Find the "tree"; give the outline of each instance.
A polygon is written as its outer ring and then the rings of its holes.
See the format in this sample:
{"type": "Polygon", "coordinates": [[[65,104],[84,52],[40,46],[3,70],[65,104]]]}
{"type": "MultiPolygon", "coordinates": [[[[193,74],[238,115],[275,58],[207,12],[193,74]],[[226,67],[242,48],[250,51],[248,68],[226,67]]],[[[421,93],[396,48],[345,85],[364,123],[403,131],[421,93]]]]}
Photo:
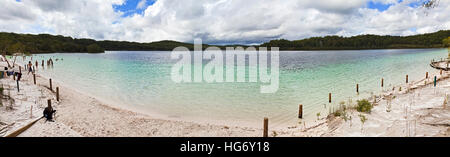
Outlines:
{"type": "MultiPolygon", "coordinates": [[[[0,51],[11,53],[21,52],[22,53],[53,53],[57,52],[64,53],[69,53],[88,52],[93,53],[104,52],[105,50],[112,51],[170,51],[177,47],[182,46],[186,47],[190,50],[194,50],[194,45],[190,43],[185,43],[174,41],[162,41],[147,43],[143,43],[123,41],[98,41],[90,39],[79,39],[68,37],[45,34],[34,35],[30,34],[21,34],[0,32],[0,51]]],[[[450,47],[447,39],[450,35],[450,30],[443,30],[438,32],[408,36],[390,36],[368,35],[361,35],[350,37],[335,36],[315,37],[299,40],[290,41],[282,39],[270,41],[260,45],[253,45],[255,46],[271,48],[272,47],[279,47],[279,50],[348,50],[371,49],[384,49],[407,48],[439,48],[450,47]],[[446,42],[443,45],[443,38],[446,42]]],[[[223,46],[216,46],[223,50],[226,47],[235,47],[239,46],[248,47],[244,45],[227,45],[223,46]]],[[[210,45],[204,45],[203,48],[206,49],[210,45]]]]}
{"type": "Polygon", "coordinates": [[[447,47],[448,47],[448,57],[450,60],[450,37],[447,38],[443,40],[443,45],[447,47]]]}
{"type": "Polygon", "coordinates": [[[445,47],[450,47],[450,37],[449,37],[445,39],[443,39],[443,43],[445,47]]]}
{"type": "Polygon", "coordinates": [[[89,44],[91,45],[87,46],[87,51],[90,53],[101,53],[105,51],[105,50],[98,45],[96,44],[89,44]]]}
{"type": "Polygon", "coordinates": [[[423,2],[422,6],[425,8],[429,9],[437,7],[439,4],[439,0],[425,0],[427,1],[423,2]]]}
{"type": "Polygon", "coordinates": [[[9,46],[12,45],[13,41],[7,39],[4,39],[0,40],[0,51],[4,52],[5,51],[6,51],[9,46]]]}
{"type": "Polygon", "coordinates": [[[25,45],[20,42],[18,42],[12,45],[7,48],[7,52],[11,54],[16,53],[23,53],[25,50],[25,45]]]}

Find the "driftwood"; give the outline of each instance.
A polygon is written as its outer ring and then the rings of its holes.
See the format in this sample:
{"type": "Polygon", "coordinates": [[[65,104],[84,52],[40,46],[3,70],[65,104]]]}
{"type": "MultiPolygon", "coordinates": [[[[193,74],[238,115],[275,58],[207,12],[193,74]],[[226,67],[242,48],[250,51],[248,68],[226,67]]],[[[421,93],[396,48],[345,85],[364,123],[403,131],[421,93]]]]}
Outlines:
{"type": "Polygon", "coordinates": [[[7,124],[3,122],[0,122],[1,125],[7,125],[1,128],[0,129],[0,136],[3,136],[8,130],[6,129],[14,125],[16,123],[7,124]]]}
{"type": "Polygon", "coordinates": [[[12,68],[7,58],[6,59],[6,55],[1,55],[5,60],[8,66],[8,68],[12,68]]]}
{"type": "Polygon", "coordinates": [[[39,117],[41,118],[38,118],[30,123],[21,128],[20,128],[17,130],[6,136],[4,137],[16,137],[28,129],[38,121],[42,119],[44,117],[39,117]]]}
{"type": "Polygon", "coordinates": [[[450,68],[446,67],[441,67],[440,68],[439,63],[444,62],[448,62],[446,61],[441,61],[439,62],[432,62],[430,65],[431,67],[439,70],[449,71],[450,69],[450,68]]]}
{"type": "Polygon", "coordinates": [[[446,123],[421,123],[423,124],[433,126],[437,126],[435,127],[441,126],[446,127],[450,127],[450,124],[446,123]]]}

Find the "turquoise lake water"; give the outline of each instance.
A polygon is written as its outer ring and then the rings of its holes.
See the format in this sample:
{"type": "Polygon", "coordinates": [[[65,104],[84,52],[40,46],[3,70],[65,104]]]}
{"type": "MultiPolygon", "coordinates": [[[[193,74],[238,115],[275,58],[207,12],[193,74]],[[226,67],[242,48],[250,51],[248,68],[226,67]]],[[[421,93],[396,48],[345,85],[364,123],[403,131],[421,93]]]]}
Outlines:
{"type": "Polygon", "coordinates": [[[35,55],[33,59],[63,58],[63,60],[55,61],[52,69],[39,69],[38,72],[50,77],[57,82],[61,82],[80,91],[117,105],[164,118],[179,120],[198,121],[232,125],[261,127],[264,117],[269,117],[271,127],[283,127],[296,125],[299,121],[297,117],[299,104],[303,104],[304,115],[306,120],[314,120],[319,111],[323,117],[327,115],[331,106],[336,106],[341,101],[346,101],[351,98],[355,101],[369,96],[382,90],[380,86],[381,78],[384,78],[385,90],[390,89],[395,85],[401,85],[405,80],[405,75],[409,74],[409,81],[419,80],[425,78],[425,72],[437,72],[428,65],[432,59],[438,59],[447,57],[447,49],[418,49],[414,50],[366,50],[344,51],[296,51],[280,52],[280,83],[279,90],[272,94],[260,94],[260,83],[187,83],[176,84],[171,79],[171,69],[176,60],[170,60],[170,52],[133,52],[129,51],[109,52],[102,54],[63,54],[65,53],[35,55]],[[332,93],[333,102],[328,104],[328,93],[332,93]],[[358,82],[360,94],[356,94],[355,87],[358,82]]]}

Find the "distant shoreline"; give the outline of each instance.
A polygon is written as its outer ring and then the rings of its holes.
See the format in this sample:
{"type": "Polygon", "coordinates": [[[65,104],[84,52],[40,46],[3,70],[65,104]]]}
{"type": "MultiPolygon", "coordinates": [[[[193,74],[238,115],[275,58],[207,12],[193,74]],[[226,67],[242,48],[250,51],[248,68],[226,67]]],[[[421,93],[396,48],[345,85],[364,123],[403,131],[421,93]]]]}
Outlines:
{"type": "MultiPolygon", "coordinates": [[[[399,36],[361,35],[349,37],[336,36],[314,37],[298,40],[289,40],[281,39],[273,40],[257,45],[232,44],[226,45],[203,44],[203,50],[211,46],[217,47],[224,50],[228,47],[266,47],[270,49],[270,47],[278,47],[282,51],[310,51],[333,50],[357,50],[380,49],[413,49],[436,48],[445,48],[449,45],[444,42],[450,35],[450,30],[442,30],[437,32],[431,33],[408,36],[399,36]]],[[[125,41],[100,40],[86,39],[78,39],[70,37],[58,35],[42,34],[37,35],[29,34],[23,34],[0,32],[0,49],[3,53],[12,54],[17,52],[34,54],[63,52],[70,53],[102,53],[106,51],[171,51],[176,48],[181,46],[194,51],[194,44],[190,43],[167,40],[145,43],[125,41]]]]}
{"type": "MultiPolygon", "coordinates": [[[[361,51],[380,50],[424,50],[443,49],[448,49],[446,48],[388,48],[384,49],[380,48],[381,49],[346,49],[328,50],[278,50],[281,52],[288,52],[303,51],[307,52],[314,51],[322,52],[329,51],[357,51],[361,50],[361,51]]],[[[99,53],[78,52],[54,52],[36,53],[32,53],[31,55],[51,54],[68,54],[72,53],[85,54],[100,54],[110,52],[128,52],[126,51],[135,52],[172,52],[168,50],[155,50],[151,51],[141,50],[105,50],[105,52],[99,53]]],[[[270,51],[270,49],[267,50],[270,51]]],[[[221,50],[224,51],[226,50],[221,50]]]]}

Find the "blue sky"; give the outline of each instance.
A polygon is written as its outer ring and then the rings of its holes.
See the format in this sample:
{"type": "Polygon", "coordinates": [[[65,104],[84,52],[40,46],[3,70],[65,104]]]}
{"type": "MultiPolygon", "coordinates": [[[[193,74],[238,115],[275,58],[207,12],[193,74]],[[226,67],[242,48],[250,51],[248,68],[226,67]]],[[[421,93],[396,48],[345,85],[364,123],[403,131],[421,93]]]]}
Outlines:
{"type": "Polygon", "coordinates": [[[278,38],[294,40],[317,36],[333,35],[344,36],[351,36],[363,34],[394,35],[412,35],[450,29],[450,16],[447,12],[450,8],[450,0],[440,0],[436,7],[425,9],[420,5],[430,0],[332,0],[328,1],[306,0],[220,0],[105,0],[99,1],[81,0],[3,0],[0,6],[0,32],[31,33],[35,34],[42,33],[70,36],[77,38],[91,38],[99,40],[120,40],[146,42],[165,40],[173,40],[185,42],[189,42],[196,38],[202,38],[205,44],[245,44],[259,43],[278,38]],[[147,10],[152,14],[143,14],[147,10]]]}
{"type": "MultiPolygon", "coordinates": [[[[391,3],[389,4],[384,4],[380,2],[369,1],[367,4],[367,7],[371,9],[376,9],[380,11],[384,11],[388,9],[390,9],[388,8],[392,6],[395,5],[391,3]]],[[[416,8],[421,6],[424,2],[429,1],[427,0],[421,0],[413,2],[412,2],[409,4],[407,4],[411,7],[416,8]]],[[[399,0],[396,2],[400,3],[404,1],[403,0],[399,0]]]]}
{"type": "Polygon", "coordinates": [[[113,5],[114,10],[117,11],[124,12],[123,17],[127,17],[136,14],[143,14],[143,13],[147,7],[154,4],[156,0],[126,0],[124,4],[120,5],[113,5]],[[146,3],[140,8],[138,8],[138,4],[142,1],[144,3],[146,3]]]}
{"type": "MultiPolygon", "coordinates": [[[[136,14],[143,14],[143,13],[147,7],[153,5],[156,1],[157,0],[126,0],[124,4],[120,5],[113,5],[114,10],[119,12],[119,11],[124,13],[122,17],[127,17],[136,14]],[[138,4],[142,1],[143,1],[144,5],[139,8],[138,9],[138,4]]],[[[384,11],[388,9],[392,6],[395,5],[391,3],[389,4],[384,4],[380,2],[368,1],[366,7],[372,9],[376,9],[380,11],[384,11]]],[[[419,7],[423,2],[428,0],[422,0],[419,2],[414,2],[409,4],[409,6],[414,7],[419,7]]],[[[402,2],[404,0],[398,0],[398,3],[402,2]]],[[[19,1],[21,0],[16,0],[19,1]]]]}
{"type": "Polygon", "coordinates": [[[384,3],[370,1],[369,3],[368,1],[367,7],[371,9],[376,9],[380,11],[384,11],[386,10],[394,4],[382,4],[384,3]]]}

